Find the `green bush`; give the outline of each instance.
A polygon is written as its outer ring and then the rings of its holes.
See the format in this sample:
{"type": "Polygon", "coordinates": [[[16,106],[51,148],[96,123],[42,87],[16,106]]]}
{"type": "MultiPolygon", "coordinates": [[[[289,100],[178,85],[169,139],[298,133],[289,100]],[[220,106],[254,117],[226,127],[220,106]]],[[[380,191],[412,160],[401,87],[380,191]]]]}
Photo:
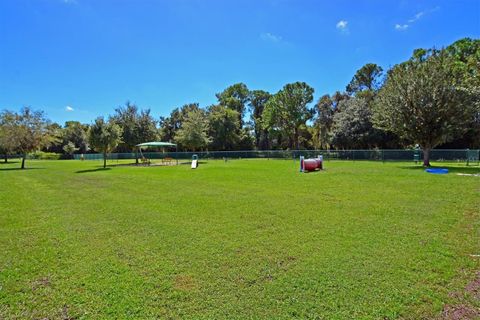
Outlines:
{"type": "Polygon", "coordinates": [[[29,160],[30,159],[45,160],[58,160],[61,158],[62,154],[58,153],[46,152],[41,151],[37,151],[28,155],[29,160]]]}

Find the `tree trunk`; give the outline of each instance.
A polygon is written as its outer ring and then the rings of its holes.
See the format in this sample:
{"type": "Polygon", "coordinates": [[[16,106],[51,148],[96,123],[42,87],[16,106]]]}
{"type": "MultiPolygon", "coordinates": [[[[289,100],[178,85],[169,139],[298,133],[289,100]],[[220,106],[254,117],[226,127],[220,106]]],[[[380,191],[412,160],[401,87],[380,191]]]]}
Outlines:
{"type": "Polygon", "coordinates": [[[7,163],[8,161],[8,156],[6,152],[4,155],[4,162],[7,163]]]}
{"type": "Polygon", "coordinates": [[[295,130],[293,136],[291,134],[291,130],[290,133],[288,136],[288,148],[289,146],[290,150],[294,150],[295,148],[295,130]]]}
{"type": "Polygon", "coordinates": [[[294,131],[294,139],[295,149],[298,150],[299,150],[299,137],[298,128],[295,128],[294,131]]]}
{"type": "Polygon", "coordinates": [[[104,166],[102,167],[106,168],[107,154],[105,153],[103,154],[104,162],[104,166]]]}
{"type": "Polygon", "coordinates": [[[139,161],[138,156],[138,150],[135,150],[135,155],[136,163],[138,166],[139,161]]]}
{"type": "Polygon", "coordinates": [[[426,167],[430,167],[430,148],[424,148],[423,151],[423,166],[426,167]]]}
{"type": "Polygon", "coordinates": [[[25,161],[26,155],[23,155],[21,165],[21,169],[24,169],[25,167],[25,161]]]}

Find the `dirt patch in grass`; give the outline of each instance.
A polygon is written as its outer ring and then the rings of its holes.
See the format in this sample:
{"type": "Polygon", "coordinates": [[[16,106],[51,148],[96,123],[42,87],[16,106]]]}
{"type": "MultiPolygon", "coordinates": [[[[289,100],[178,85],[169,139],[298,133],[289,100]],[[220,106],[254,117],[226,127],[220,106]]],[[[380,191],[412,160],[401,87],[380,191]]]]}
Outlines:
{"type": "Polygon", "coordinates": [[[465,305],[461,304],[459,305],[445,305],[445,306],[442,312],[442,316],[439,318],[442,320],[464,320],[477,319],[480,315],[480,313],[478,309],[473,309],[475,308],[465,305]]]}
{"type": "Polygon", "coordinates": [[[480,271],[478,272],[477,273],[475,279],[469,283],[466,287],[466,291],[475,298],[475,299],[480,300],[480,271]]]}
{"type": "MultiPolygon", "coordinates": [[[[454,304],[456,305],[449,304],[445,305],[443,309],[442,314],[440,318],[442,320],[461,320],[480,319],[480,309],[473,306],[467,301],[462,302],[464,303],[454,304]]],[[[475,279],[470,282],[465,288],[466,293],[474,299],[476,300],[480,299],[480,272],[477,272],[475,279]]],[[[462,295],[457,292],[452,294],[452,296],[459,297],[462,295]]]]}
{"type": "Polygon", "coordinates": [[[69,309],[67,305],[63,305],[60,317],[63,320],[75,320],[79,318],[77,316],[73,316],[69,314],[69,309]]]}
{"type": "Polygon", "coordinates": [[[41,288],[49,287],[51,284],[50,278],[48,277],[43,277],[38,279],[34,281],[33,280],[32,286],[32,290],[34,291],[41,288]]]}
{"type": "Polygon", "coordinates": [[[194,280],[191,276],[187,275],[176,275],[174,279],[174,288],[178,290],[185,291],[189,291],[193,290],[197,288],[197,286],[194,280]]]}

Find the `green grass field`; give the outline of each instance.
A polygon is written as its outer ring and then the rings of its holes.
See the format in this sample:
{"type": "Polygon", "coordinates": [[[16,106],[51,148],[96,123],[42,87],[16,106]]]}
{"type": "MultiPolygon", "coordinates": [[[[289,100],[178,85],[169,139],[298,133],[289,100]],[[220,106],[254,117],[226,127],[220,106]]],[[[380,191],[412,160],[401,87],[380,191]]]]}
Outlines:
{"type": "Polygon", "coordinates": [[[112,166],[103,171],[98,161],[27,161],[28,170],[18,171],[19,163],[0,164],[0,319],[103,319],[107,318],[244,319],[357,319],[436,318],[449,309],[464,308],[473,315],[480,306],[475,285],[476,273],[480,270],[479,209],[480,177],[456,176],[457,172],[478,173],[480,168],[449,165],[452,172],[447,175],[431,175],[409,163],[348,162],[327,162],[325,172],[301,174],[292,160],[238,160],[229,162],[209,161],[192,171],[188,165],[165,167],[112,166]]]}

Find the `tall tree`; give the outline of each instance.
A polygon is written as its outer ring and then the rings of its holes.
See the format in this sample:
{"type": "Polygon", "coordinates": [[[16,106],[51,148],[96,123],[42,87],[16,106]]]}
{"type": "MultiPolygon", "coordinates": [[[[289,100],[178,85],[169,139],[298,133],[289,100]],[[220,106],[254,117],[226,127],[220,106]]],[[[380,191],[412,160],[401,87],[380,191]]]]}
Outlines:
{"type": "Polygon", "coordinates": [[[16,144],[15,128],[17,115],[15,113],[4,110],[0,115],[0,151],[4,157],[4,162],[7,163],[8,161],[8,155],[15,152],[16,144]]]}
{"type": "Polygon", "coordinates": [[[238,131],[239,125],[239,112],[221,105],[215,105],[210,107],[209,106],[208,114],[210,134],[212,141],[211,145],[214,150],[234,150],[241,138],[238,131]]]}
{"type": "Polygon", "coordinates": [[[247,87],[244,83],[237,83],[228,87],[222,92],[216,94],[219,104],[231,109],[237,111],[239,115],[238,114],[240,125],[240,127],[243,126],[243,117],[245,113],[246,105],[248,101],[249,97],[249,91],[247,87]]]}
{"type": "Polygon", "coordinates": [[[88,148],[88,135],[87,137],[88,129],[88,125],[84,125],[77,121],[67,121],[64,126],[63,130],[63,134],[62,136],[63,140],[62,145],[65,146],[71,141],[78,149],[79,153],[85,153],[88,148]]]}
{"type": "Polygon", "coordinates": [[[453,65],[453,59],[444,51],[431,50],[426,54],[414,56],[411,60],[396,66],[388,72],[387,80],[376,98],[375,107],[374,122],[378,128],[393,132],[412,144],[419,143],[424,151],[424,166],[430,166],[430,150],[442,143],[449,141],[465,132],[467,126],[475,112],[473,107],[478,101],[479,96],[474,94],[462,87],[461,81],[456,75],[453,65]]]}
{"type": "Polygon", "coordinates": [[[445,48],[446,53],[453,59],[453,67],[458,76],[461,80],[464,86],[471,87],[480,87],[480,40],[478,39],[463,38],[457,41],[445,48]]]}
{"type": "Polygon", "coordinates": [[[159,134],[158,136],[157,121],[152,117],[150,108],[149,109],[141,110],[137,118],[137,127],[136,125],[137,133],[137,141],[145,142],[150,141],[154,141],[158,139],[159,134]]]}
{"type": "Polygon", "coordinates": [[[63,143],[62,145],[63,140],[64,128],[63,130],[62,126],[57,123],[53,122],[49,122],[47,125],[46,129],[47,133],[47,140],[42,146],[41,150],[43,151],[50,152],[59,153],[63,152],[63,143]]]}
{"type": "Polygon", "coordinates": [[[261,90],[254,90],[250,92],[249,104],[251,113],[251,118],[253,123],[253,127],[255,139],[255,145],[257,149],[265,149],[269,148],[269,143],[268,130],[265,129],[263,125],[263,112],[266,104],[272,95],[268,92],[261,90]]]}
{"type": "Polygon", "coordinates": [[[299,149],[299,135],[300,127],[313,117],[313,110],[308,108],[308,104],[312,102],[314,89],[304,82],[294,82],[286,85],[267,102],[264,111],[264,124],[265,128],[275,128],[283,130],[290,138],[289,147],[299,149]]]}
{"type": "Polygon", "coordinates": [[[350,96],[345,92],[336,91],[332,96],[331,98],[332,102],[332,106],[335,111],[339,111],[339,107],[338,109],[340,102],[341,102],[350,98],[350,96]]]}
{"type": "Polygon", "coordinates": [[[178,143],[187,148],[191,150],[195,151],[204,147],[208,145],[211,141],[208,135],[208,120],[206,115],[204,111],[200,109],[196,109],[188,112],[183,122],[182,127],[178,131],[175,138],[178,143]]]}
{"type": "MultiPolygon", "coordinates": [[[[480,96],[480,40],[476,39],[464,38],[455,42],[446,48],[444,49],[453,60],[453,67],[456,74],[464,89],[469,91],[475,95],[480,96]]],[[[480,105],[475,106],[476,111],[473,115],[467,131],[463,136],[451,141],[451,145],[446,147],[476,148],[480,148],[480,105]]]]}
{"type": "Polygon", "coordinates": [[[143,142],[154,141],[157,137],[157,133],[156,122],[150,114],[150,109],[140,111],[136,105],[127,102],[125,107],[120,107],[115,110],[115,114],[112,118],[114,122],[122,128],[122,141],[119,146],[119,151],[124,152],[135,150],[136,145],[143,142]]]}
{"type": "Polygon", "coordinates": [[[336,148],[349,149],[360,149],[376,147],[379,142],[381,135],[380,130],[374,128],[372,122],[372,112],[366,99],[362,97],[355,97],[350,99],[342,101],[339,107],[341,111],[336,113],[333,117],[332,142],[336,148]]]}
{"type": "Polygon", "coordinates": [[[176,133],[182,126],[182,124],[188,112],[195,110],[199,110],[200,108],[198,103],[190,103],[184,105],[180,108],[176,108],[171,112],[169,117],[161,117],[159,122],[160,126],[160,138],[164,141],[172,142],[175,141],[175,137],[176,133]]]}
{"type": "Polygon", "coordinates": [[[122,131],[121,127],[112,120],[112,119],[106,122],[103,117],[98,117],[95,121],[90,127],[89,132],[89,142],[91,146],[94,150],[103,154],[104,163],[103,167],[106,168],[107,154],[113,151],[121,141],[122,131]]]}
{"type": "Polygon", "coordinates": [[[333,100],[328,94],[321,97],[315,105],[316,118],[314,122],[313,129],[313,133],[314,147],[322,149],[329,149],[331,144],[331,140],[333,123],[333,119],[335,111],[335,106],[333,100]]]}
{"type": "Polygon", "coordinates": [[[136,144],[146,141],[138,141],[137,132],[137,125],[138,107],[127,100],[125,107],[119,107],[115,109],[115,113],[111,119],[122,129],[122,137],[121,135],[122,142],[119,143],[118,150],[122,152],[132,151],[135,147],[136,144]]]}
{"type": "Polygon", "coordinates": [[[35,111],[28,107],[21,109],[20,114],[15,114],[15,118],[13,128],[15,139],[15,150],[22,155],[21,169],[25,169],[25,161],[28,153],[39,150],[42,147],[47,145],[50,141],[48,126],[50,121],[45,118],[43,111],[35,111]]]}
{"type": "Polygon", "coordinates": [[[356,72],[352,79],[346,88],[347,93],[354,94],[363,91],[377,91],[381,84],[381,78],[383,70],[381,67],[373,63],[367,63],[358,70],[356,72]]]}

